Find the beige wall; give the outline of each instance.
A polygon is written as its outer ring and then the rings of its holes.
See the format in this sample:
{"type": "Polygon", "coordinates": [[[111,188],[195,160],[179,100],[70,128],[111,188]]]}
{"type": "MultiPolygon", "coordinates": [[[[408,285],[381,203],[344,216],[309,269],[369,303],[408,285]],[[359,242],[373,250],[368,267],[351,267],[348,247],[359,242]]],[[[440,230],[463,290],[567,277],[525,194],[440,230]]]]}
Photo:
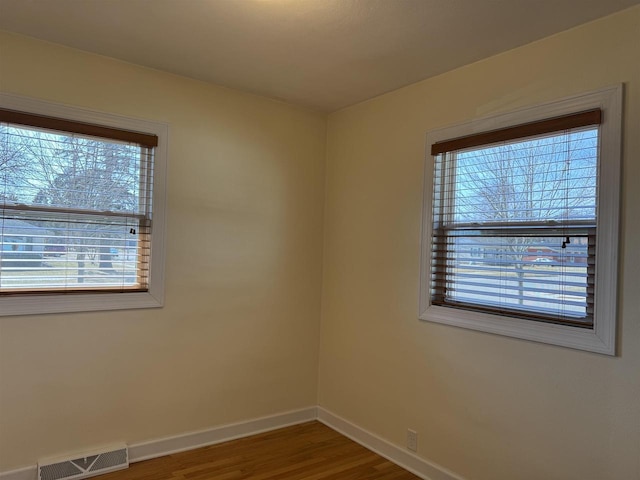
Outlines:
{"type": "Polygon", "coordinates": [[[640,8],[636,8],[422,82],[332,114],[329,118],[319,405],[403,447],[408,426],[419,432],[419,455],[444,466],[471,480],[636,480],[640,478],[640,220],[637,209],[640,204],[640,58],[640,8]],[[621,83],[626,83],[624,144],[619,356],[615,358],[417,321],[420,236],[425,132],[432,129],[621,83]]]}
{"type": "Polygon", "coordinates": [[[163,122],[170,124],[166,274],[166,305],[163,309],[117,312],[0,318],[0,471],[34,464],[39,457],[84,450],[115,441],[138,442],[305,407],[316,404],[321,273],[323,195],[326,129],[326,117],[284,104],[22,37],[0,33],[0,91],[163,122]]]}

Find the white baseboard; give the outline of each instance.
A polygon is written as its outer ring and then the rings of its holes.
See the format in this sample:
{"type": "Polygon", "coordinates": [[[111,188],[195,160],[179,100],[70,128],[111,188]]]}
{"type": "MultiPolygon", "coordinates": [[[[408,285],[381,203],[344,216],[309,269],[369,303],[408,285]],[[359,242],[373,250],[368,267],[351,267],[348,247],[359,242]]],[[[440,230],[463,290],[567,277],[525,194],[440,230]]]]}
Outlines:
{"type": "Polygon", "coordinates": [[[216,427],[208,429],[131,445],[129,447],[129,456],[130,462],[137,462],[228,441],[314,420],[317,419],[316,406],[302,409],[216,427]]]}
{"type": "MultiPolygon", "coordinates": [[[[175,436],[167,437],[146,442],[129,445],[129,461],[133,463],[253,435],[309,421],[317,420],[367,448],[425,480],[466,480],[440,466],[415,455],[365,430],[321,407],[314,406],[299,410],[291,411],[175,436]]],[[[0,480],[37,480],[37,466],[33,466],[0,473],[0,480]]]]}
{"type": "Polygon", "coordinates": [[[434,463],[428,461],[389,442],[374,434],[369,432],[319,406],[317,406],[317,420],[365,447],[425,480],[465,480],[464,478],[434,463]]]}
{"type": "MultiPolygon", "coordinates": [[[[310,421],[316,420],[317,416],[316,406],[258,418],[199,431],[154,440],[147,442],[129,445],[129,461],[133,463],[223,442],[310,421]]],[[[0,480],[37,480],[37,466],[23,468],[0,473],[0,480]]]]}
{"type": "Polygon", "coordinates": [[[0,480],[37,480],[37,466],[28,467],[4,472],[0,472],[0,480]]]}

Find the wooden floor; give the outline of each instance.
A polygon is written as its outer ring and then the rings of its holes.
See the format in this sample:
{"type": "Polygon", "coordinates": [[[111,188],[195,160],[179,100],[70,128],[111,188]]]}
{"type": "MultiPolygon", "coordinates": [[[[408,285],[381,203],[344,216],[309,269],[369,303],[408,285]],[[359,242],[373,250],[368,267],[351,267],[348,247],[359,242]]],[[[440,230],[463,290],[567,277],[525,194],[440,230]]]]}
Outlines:
{"type": "Polygon", "coordinates": [[[97,477],[101,480],[231,480],[241,479],[262,480],[272,479],[283,480],[339,480],[371,479],[382,480],[414,480],[419,478],[320,423],[314,421],[212,446],[132,464],[129,469],[97,477]]]}

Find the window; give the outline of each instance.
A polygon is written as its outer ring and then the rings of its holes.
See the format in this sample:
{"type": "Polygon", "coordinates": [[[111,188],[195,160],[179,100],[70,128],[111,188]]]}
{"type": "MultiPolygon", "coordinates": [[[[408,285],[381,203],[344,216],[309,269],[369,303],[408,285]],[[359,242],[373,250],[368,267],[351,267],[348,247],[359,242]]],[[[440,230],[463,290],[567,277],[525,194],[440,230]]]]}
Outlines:
{"type": "Polygon", "coordinates": [[[165,151],[167,127],[159,124],[113,116],[6,95],[0,97],[0,261],[0,313],[4,315],[162,306],[163,298],[162,272],[163,262],[165,151]]]}
{"type": "Polygon", "coordinates": [[[614,88],[547,105],[429,133],[423,245],[420,319],[611,354],[615,353],[616,280],[620,158],[621,88],[614,88]]]}

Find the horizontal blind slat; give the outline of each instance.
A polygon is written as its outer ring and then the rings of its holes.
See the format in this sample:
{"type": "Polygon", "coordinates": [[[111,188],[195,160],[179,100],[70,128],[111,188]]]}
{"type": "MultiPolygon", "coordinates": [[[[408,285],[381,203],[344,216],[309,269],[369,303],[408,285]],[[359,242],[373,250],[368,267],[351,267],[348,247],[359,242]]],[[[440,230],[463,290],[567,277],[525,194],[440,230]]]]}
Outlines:
{"type": "Polygon", "coordinates": [[[92,124],[47,116],[31,114],[2,108],[0,108],[0,122],[15,124],[71,133],[74,133],[108,139],[112,139],[139,144],[149,147],[158,147],[158,137],[153,135],[113,128],[92,124]]]}
{"type": "Polygon", "coordinates": [[[431,155],[435,155],[456,150],[523,138],[580,127],[601,124],[602,114],[600,109],[594,109],[585,112],[557,117],[551,119],[527,123],[512,127],[476,134],[436,143],[432,145],[431,151],[431,155]]]}

